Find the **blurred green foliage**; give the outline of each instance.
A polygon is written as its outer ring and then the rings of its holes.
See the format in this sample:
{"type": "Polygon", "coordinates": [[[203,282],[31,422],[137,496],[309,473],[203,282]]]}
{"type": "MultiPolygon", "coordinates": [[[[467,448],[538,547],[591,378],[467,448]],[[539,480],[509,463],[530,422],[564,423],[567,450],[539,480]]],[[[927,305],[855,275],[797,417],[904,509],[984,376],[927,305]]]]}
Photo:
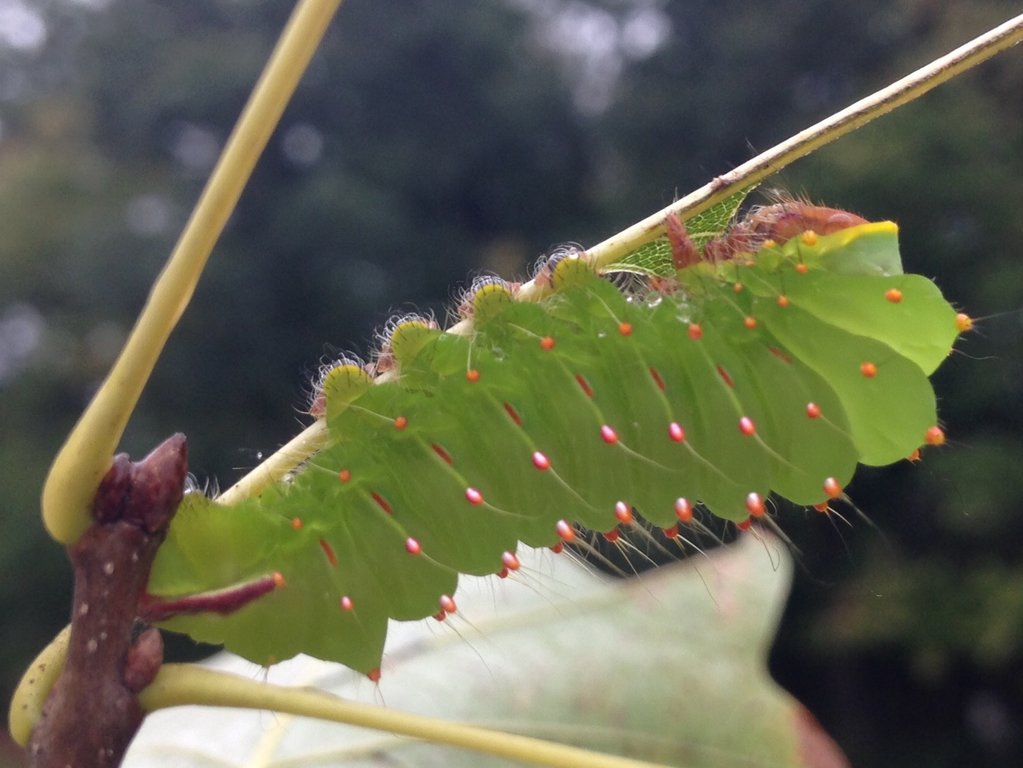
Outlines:
{"type": "MultiPolygon", "coordinates": [[[[312,373],[329,345],[366,351],[390,308],[443,309],[454,285],[481,268],[513,276],[555,241],[595,242],[768,146],[1019,11],[1009,0],[860,0],[767,0],[758,4],[733,0],[490,0],[471,3],[348,0],[283,120],[125,437],[124,449],[138,456],[174,430],[189,434],[193,472],[227,484],[297,430],[312,373]]],[[[867,216],[900,222],[906,268],[929,275],[982,322],[935,378],[951,443],[918,465],[861,473],[850,490],[873,524],[844,508],[852,525],[786,509],[780,524],[794,540],[803,570],[774,654],[776,674],[816,712],[858,765],[1016,765],[1023,760],[1023,600],[1021,488],[1006,480],[1023,459],[1023,357],[1020,353],[1023,219],[1023,58],[1013,51],[792,168],[777,184],[867,216]]],[[[0,595],[5,619],[0,668],[3,691],[67,617],[69,569],[38,523],[38,495],[49,460],[109,365],[196,196],[291,5],[272,0],[64,0],[20,8],[44,25],[42,38],[0,26],[0,480],[5,490],[0,525],[0,595]]]]}

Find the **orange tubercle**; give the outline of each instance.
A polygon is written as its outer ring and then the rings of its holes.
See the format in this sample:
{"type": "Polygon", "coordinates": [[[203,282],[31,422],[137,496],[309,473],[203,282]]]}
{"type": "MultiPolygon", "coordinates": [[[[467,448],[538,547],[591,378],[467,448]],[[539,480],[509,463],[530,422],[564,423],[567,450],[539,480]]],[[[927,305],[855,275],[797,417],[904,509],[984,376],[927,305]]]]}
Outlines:
{"type": "Polygon", "coordinates": [[[944,444],[946,440],[946,436],[943,430],[937,426],[932,426],[925,432],[925,441],[928,445],[935,446],[939,446],[944,444]]]}

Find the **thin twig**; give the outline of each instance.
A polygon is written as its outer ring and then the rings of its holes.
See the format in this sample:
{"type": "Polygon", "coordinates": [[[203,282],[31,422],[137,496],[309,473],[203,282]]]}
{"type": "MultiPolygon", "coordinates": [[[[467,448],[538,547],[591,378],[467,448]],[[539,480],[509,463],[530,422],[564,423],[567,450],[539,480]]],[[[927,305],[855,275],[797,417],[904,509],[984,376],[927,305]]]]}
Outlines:
{"type": "Polygon", "coordinates": [[[280,480],[321,449],[329,436],[324,419],[318,419],[216,498],[220,504],[231,505],[247,498],[258,496],[264,489],[280,480]]]}
{"type": "MultiPolygon", "coordinates": [[[[587,250],[597,267],[609,264],[664,234],[665,217],[673,214],[688,219],[744,188],[751,186],[776,173],[795,161],[883,115],[919,98],[931,90],[1023,40],[1023,15],[1019,15],[897,81],[806,129],[655,213],[587,250]]],[[[528,299],[536,290],[532,283],[524,286],[519,295],[528,299]]]]}
{"type": "MultiPolygon", "coordinates": [[[[875,119],[918,98],[937,86],[953,78],[1023,40],[1023,14],[1010,20],[901,79],[804,130],[673,203],[587,250],[590,259],[598,267],[613,263],[645,244],[663,235],[667,215],[678,215],[687,220],[740,190],[755,184],[803,157],[875,119]]],[[[223,503],[236,503],[249,495],[256,495],[264,489],[269,479],[282,476],[307,460],[319,446],[310,441],[303,441],[311,449],[307,454],[298,449],[304,435],[317,429],[315,424],[263,462],[273,468],[270,472],[260,464],[219,499],[223,503]]],[[[533,280],[521,286],[516,295],[519,300],[534,301],[541,299],[544,289],[533,280]]],[[[447,330],[452,333],[471,334],[471,320],[464,320],[447,330]]]]}

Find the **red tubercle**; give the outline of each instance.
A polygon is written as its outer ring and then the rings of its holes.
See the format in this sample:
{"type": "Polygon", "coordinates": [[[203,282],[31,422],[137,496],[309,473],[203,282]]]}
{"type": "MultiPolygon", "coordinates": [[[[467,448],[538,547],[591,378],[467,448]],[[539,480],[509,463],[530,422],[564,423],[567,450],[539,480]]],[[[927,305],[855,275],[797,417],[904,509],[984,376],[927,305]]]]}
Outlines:
{"type": "Polygon", "coordinates": [[[821,409],[817,404],[813,402],[809,402],[806,406],[806,414],[808,418],[813,419],[818,419],[821,415],[821,409]]]}
{"type": "Polygon", "coordinates": [[[736,523],[736,528],[740,531],[745,532],[750,530],[752,526],[752,519],[748,518],[740,522],[736,523]]]}
{"type": "Polygon", "coordinates": [[[436,443],[431,443],[431,448],[434,452],[438,456],[449,465],[453,465],[453,460],[450,454],[440,445],[436,443]]]}
{"type": "Polygon", "coordinates": [[[272,580],[274,589],[280,589],[286,587],[287,585],[286,579],[282,573],[276,570],[272,575],[272,580]]]}
{"type": "Polygon", "coordinates": [[[610,425],[601,425],[600,432],[601,439],[607,444],[612,445],[618,442],[618,436],[615,430],[610,425]]]}
{"type": "Polygon", "coordinates": [[[797,262],[794,267],[795,272],[799,274],[807,274],[809,270],[808,265],[804,262],[797,262]]]}
{"type": "Polygon", "coordinates": [[[294,517],[291,521],[291,527],[296,531],[300,530],[303,526],[303,520],[299,517],[294,517]]]}
{"type": "Polygon", "coordinates": [[[564,550],[564,543],[560,542],[548,548],[555,554],[561,554],[564,550]]]}
{"type": "Polygon", "coordinates": [[[877,376],[878,370],[876,364],[869,361],[865,361],[860,366],[860,372],[863,377],[868,378],[873,378],[877,376]]]}
{"type": "Polygon", "coordinates": [[[733,290],[736,294],[741,293],[744,289],[744,285],[740,282],[733,283],[733,290]]]}
{"type": "Polygon", "coordinates": [[[381,671],[379,667],[373,669],[366,673],[367,678],[374,683],[378,683],[381,678],[381,671]]]}
{"type": "Polygon", "coordinates": [[[338,567],[338,559],[335,551],[330,543],[325,539],[320,538],[319,544],[328,562],[331,567],[338,567]]]}
{"type": "Polygon", "coordinates": [[[827,477],[823,484],[823,489],[826,495],[831,499],[838,499],[843,495],[843,491],[842,487],[834,477],[827,477]]]}
{"type": "Polygon", "coordinates": [[[777,297],[777,303],[778,307],[782,308],[786,308],[791,304],[789,299],[786,295],[782,294],[777,297]]]}
{"type": "Polygon", "coordinates": [[[446,620],[447,615],[443,610],[433,615],[433,619],[438,622],[442,622],[446,620]]]}
{"type": "Polygon", "coordinates": [[[748,417],[744,416],[740,418],[738,426],[741,433],[746,436],[753,436],[756,432],[756,428],[754,422],[748,417]]]}
{"type": "Polygon", "coordinates": [[[620,532],[616,527],[602,534],[606,541],[613,543],[618,541],[620,537],[620,532]]]}
{"type": "Polygon", "coordinates": [[[658,370],[654,367],[650,367],[649,372],[655,383],[660,390],[663,391],[666,389],[666,385],[658,370]]]}
{"type": "Polygon", "coordinates": [[[497,577],[502,579],[506,579],[509,575],[509,569],[506,567],[502,567],[502,569],[496,573],[497,577]]]}
{"type": "Polygon", "coordinates": [[[514,553],[509,551],[505,551],[500,558],[505,569],[509,571],[517,571],[520,569],[521,565],[520,561],[514,553]]]}
{"type": "Polygon", "coordinates": [[[914,463],[921,461],[922,457],[921,449],[916,448],[907,457],[907,461],[914,463]]]}
{"type": "Polygon", "coordinates": [[[676,516],[682,524],[688,524],[692,522],[694,518],[693,508],[690,502],[684,497],[679,497],[674,504],[674,508],[676,516]]]}
{"type": "Polygon", "coordinates": [[[944,444],[946,440],[946,436],[943,430],[937,426],[932,426],[925,432],[925,441],[927,445],[934,446],[939,446],[944,444]]]}
{"type": "Polygon", "coordinates": [[[341,483],[348,483],[351,479],[352,476],[350,470],[346,469],[341,469],[338,473],[338,477],[341,483]]]}
{"type": "Polygon", "coordinates": [[[681,443],[685,441],[686,437],[686,433],[683,427],[677,422],[671,422],[668,427],[668,435],[670,440],[677,443],[681,443]]]}
{"type": "Polygon", "coordinates": [[[734,388],[734,381],[726,369],[721,365],[717,365],[716,368],[717,372],[726,385],[730,388],[734,388]]]}
{"type": "Polygon", "coordinates": [[[408,554],[413,555],[419,555],[423,552],[419,541],[414,538],[410,537],[405,540],[405,549],[408,554]]]}
{"type": "Polygon", "coordinates": [[[701,339],[703,335],[703,331],[702,326],[697,323],[690,323],[688,327],[688,335],[691,340],[697,341],[701,339]]]}
{"type": "Polygon", "coordinates": [[[745,316],[743,323],[746,329],[751,330],[755,330],[757,326],[757,320],[752,316],[745,316]]]}
{"type": "Polygon", "coordinates": [[[614,512],[616,519],[622,524],[631,524],[633,521],[633,512],[631,506],[622,501],[618,501],[615,505],[614,512]]]}
{"type": "Polygon", "coordinates": [[[465,497],[468,502],[473,505],[479,505],[483,503],[484,499],[482,493],[477,489],[469,486],[465,491],[465,497]]]}
{"type": "Polygon", "coordinates": [[[388,515],[393,515],[393,510],[388,500],[379,493],[373,490],[370,494],[375,503],[388,515]]]}
{"type": "Polygon", "coordinates": [[[633,327],[631,323],[625,322],[621,322],[618,326],[618,330],[621,335],[627,337],[632,335],[633,331],[633,327]]]}
{"type": "Polygon", "coordinates": [[[350,612],[354,611],[354,602],[351,597],[347,595],[343,595],[339,601],[339,605],[342,610],[346,612],[350,612]]]}
{"type": "Polygon", "coordinates": [[[888,302],[895,304],[901,303],[903,297],[902,291],[897,288],[890,288],[885,293],[885,297],[888,302]]]}
{"type": "Polygon", "coordinates": [[[469,369],[466,373],[466,380],[471,383],[477,383],[480,379],[480,372],[476,369],[469,369]]]}
{"type": "Polygon", "coordinates": [[[546,455],[539,451],[534,451],[531,457],[531,461],[533,465],[537,470],[544,471],[550,469],[550,461],[546,455]]]}
{"type": "Polygon", "coordinates": [[[755,492],[750,492],[746,498],[745,505],[751,517],[757,518],[762,517],[766,514],[766,506],[761,496],[755,492]]]}
{"type": "Polygon", "coordinates": [[[582,390],[587,397],[592,398],[594,393],[592,388],[587,379],[581,374],[576,374],[575,379],[582,390]]]}
{"type": "Polygon", "coordinates": [[[812,506],[818,512],[825,514],[829,513],[831,511],[828,502],[822,502],[812,506]]]}
{"type": "Polygon", "coordinates": [[[517,426],[521,427],[523,424],[521,417],[515,408],[509,402],[504,402],[503,405],[504,409],[508,415],[517,426]]]}
{"type": "Polygon", "coordinates": [[[396,416],[393,421],[394,428],[400,431],[405,429],[408,425],[408,419],[404,416],[396,416]]]}
{"type": "Polygon", "coordinates": [[[576,536],[575,530],[571,523],[562,519],[556,523],[555,529],[559,537],[566,542],[571,542],[575,540],[576,536]]]}
{"type": "Polygon", "coordinates": [[[444,614],[454,614],[457,610],[457,606],[454,600],[451,596],[444,594],[446,595],[441,595],[438,602],[441,609],[444,614]]]}
{"type": "Polygon", "coordinates": [[[556,344],[555,339],[551,336],[545,336],[540,339],[539,344],[541,349],[545,351],[553,350],[556,344]]]}
{"type": "Polygon", "coordinates": [[[674,525],[667,528],[663,528],[662,531],[663,535],[668,539],[671,540],[675,539],[679,537],[680,533],[678,525],[674,525]]]}
{"type": "Polygon", "coordinates": [[[955,317],[955,325],[958,332],[963,333],[972,330],[973,326],[973,320],[967,313],[957,313],[955,317]]]}

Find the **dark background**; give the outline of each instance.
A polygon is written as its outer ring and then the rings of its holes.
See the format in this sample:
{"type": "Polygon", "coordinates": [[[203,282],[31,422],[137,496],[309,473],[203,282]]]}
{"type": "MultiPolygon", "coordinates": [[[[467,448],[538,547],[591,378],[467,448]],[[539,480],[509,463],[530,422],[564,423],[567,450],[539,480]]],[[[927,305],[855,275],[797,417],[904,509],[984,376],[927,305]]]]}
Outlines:
{"type": "MultiPolygon", "coordinates": [[[[172,431],[188,433],[194,473],[225,485],[296,432],[318,359],[335,348],[365,350],[392,309],[443,309],[466,275],[485,268],[514,276],[553,242],[572,240],[591,245],[817,120],[1018,12],[1015,2],[899,0],[688,0],[489,0],[470,3],[348,0],[287,111],[125,436],[123,449],[139,456],[172,431]]],[[[982,320],[934,379],[950,444],[918,465],[860,472],[849,491],[867,518],[849,512],[851,526],[789,509],[780,522],[797,546],[801,572],[771,660],[777,678],[809,705],[858,766],[1023,765],[1023,577],[1020,466],[1023,261],[1023,52],[1015,50],[793,167],[772,184],[875,218],[900,222],[906,268],[935,278],[951,299],[982,320]]],[[[65,622],[71,587],[66,561],[38,522],[38,495],[49,461],[107,369],[170,248],[291,6],[280,1],[194,0],[0,0],[0,616],[0,687],[5,699],[26,664],[65,622]]]]}

